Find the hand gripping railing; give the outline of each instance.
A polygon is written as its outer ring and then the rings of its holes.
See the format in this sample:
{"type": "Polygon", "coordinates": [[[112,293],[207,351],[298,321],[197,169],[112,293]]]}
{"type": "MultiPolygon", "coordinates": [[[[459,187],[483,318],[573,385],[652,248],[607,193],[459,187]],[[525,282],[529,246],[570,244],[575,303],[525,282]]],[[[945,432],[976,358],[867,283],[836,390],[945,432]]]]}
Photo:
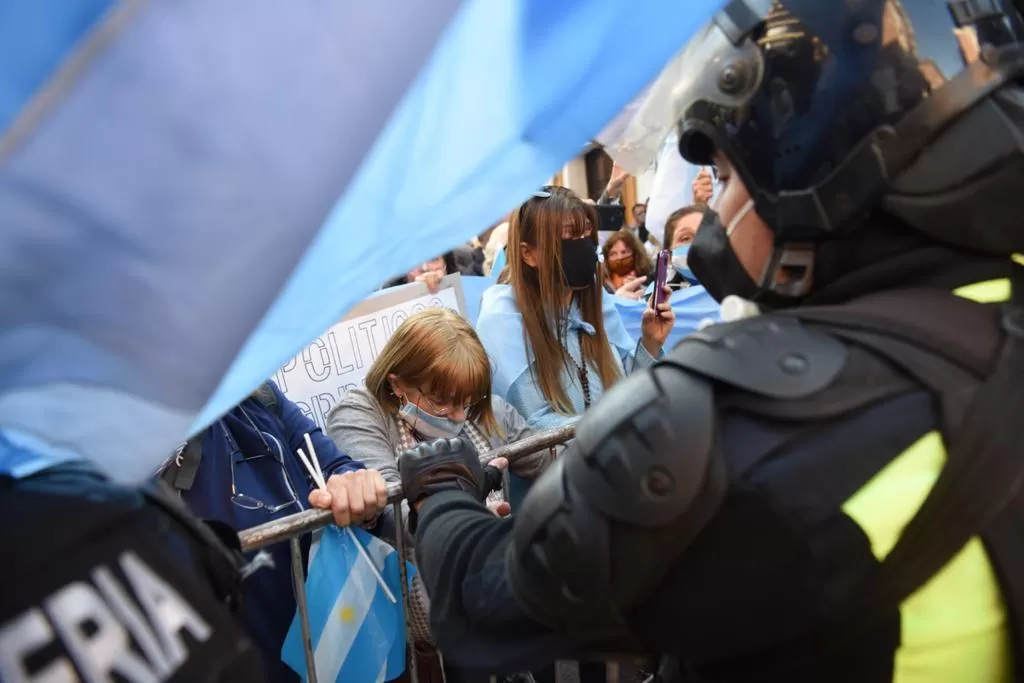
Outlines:
{"type": "MultiPolygon", "coordinates": [[[[307,510],[256,526],[239,533],[242,550],[247,552],[259,549],[327,526],[332,520],[331,512],[327,510],[307,510]]],[[[506,458],[510,464],[523,457],[560,445],[572,439],[575,433],[575,425],[568,425],[540,433],[513,443],[487,452],[481,456],[481,462],[485,464],[497,458],[506,458]]],[[[388,502],[393,504],[405,499],[400,485],[388,486],[388,502]]]]}
{"type": "MultiPolygon", "coordinates": [[[[305,511],[266,523],[240,532],[239,537],[243,551],[254,551],[279,542],[289,541],[291,548],[291,571],[306,658],[307,682],[317,683],[314,652],[312,645],[304,578],[300,540],[302,535],[324,527],[332,522],[332,513],[327,510],[305,510],[305,511]]],[[[575,434],[575,425],[569,425],[540,433],[505,446],[494,449],[481,455],[481,462],[485,464],[497,458],[506,458],[510,464],[521,458],[544,450],[551,449],[572,439],[575,434]]],[[[399,563],[408,647],[412,647],[412,637],[408,630],[409,620],[409,598],[406,565],[408,554],[401,504],[404,497],[401,485],[388,486],[388,501],[393,507],[396,526],[396,544],[400,559],[399,563]]],[[[418,674],[414,657],[410,657],[410,678],[413,683],[418,683],[418,674]]]]}

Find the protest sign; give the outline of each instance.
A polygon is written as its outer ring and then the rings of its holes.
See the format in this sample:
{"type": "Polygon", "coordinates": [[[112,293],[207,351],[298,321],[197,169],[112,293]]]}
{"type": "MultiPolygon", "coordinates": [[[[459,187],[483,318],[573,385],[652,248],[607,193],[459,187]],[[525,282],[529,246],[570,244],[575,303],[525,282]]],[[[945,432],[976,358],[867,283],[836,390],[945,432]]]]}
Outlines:
{"type": "Polygon", "coordinates": [[[438,292],[431,295],[423,283],[415,283],[377,293],[359,304],[341,320],[315,339],[298,355],[282,367],[273,378],[285,395],[323,429],[327,414],[345,392],[362,384],[370,366],[397,327],[413,313],[433,307],[446,307],[465,317],[467,311],[460,275],[454,274],[445,277],[438,292]]]}

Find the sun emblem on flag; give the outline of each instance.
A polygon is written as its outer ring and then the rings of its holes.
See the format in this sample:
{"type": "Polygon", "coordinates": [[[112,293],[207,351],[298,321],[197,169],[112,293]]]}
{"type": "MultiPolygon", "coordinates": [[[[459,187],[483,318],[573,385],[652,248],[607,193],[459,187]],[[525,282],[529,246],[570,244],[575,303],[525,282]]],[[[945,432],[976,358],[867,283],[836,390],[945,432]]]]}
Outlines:
{"type": "Polygon", "coordinates": [[[355,617],[355,610],[350,606],[345,605],[341,607],[339,611],[339,617],[343,623],[349,623],[353,621],[355,617]]]}

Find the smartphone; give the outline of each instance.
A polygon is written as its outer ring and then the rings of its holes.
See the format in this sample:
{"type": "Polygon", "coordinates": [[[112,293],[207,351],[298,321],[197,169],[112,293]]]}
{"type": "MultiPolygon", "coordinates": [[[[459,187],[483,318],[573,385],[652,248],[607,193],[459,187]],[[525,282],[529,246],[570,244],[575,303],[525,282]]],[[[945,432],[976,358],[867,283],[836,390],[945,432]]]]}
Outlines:
{"type": "Polygon", "coordinates": [[[672,257],[672,250],[664,249],[658,253],[656,265],[653,300],[654,311],[658,312],[658,306],[665,301],[665,289],[667,281],[668,271],[668,267],[672,257]]]}
{"type": "Polygon", "coordinates": [[[608,233],[615,232],[623,228],[625,221],[625,207],[621,205],[595,205],[594,208],[597,214],[598,220],[598,231],[608,233]]]}

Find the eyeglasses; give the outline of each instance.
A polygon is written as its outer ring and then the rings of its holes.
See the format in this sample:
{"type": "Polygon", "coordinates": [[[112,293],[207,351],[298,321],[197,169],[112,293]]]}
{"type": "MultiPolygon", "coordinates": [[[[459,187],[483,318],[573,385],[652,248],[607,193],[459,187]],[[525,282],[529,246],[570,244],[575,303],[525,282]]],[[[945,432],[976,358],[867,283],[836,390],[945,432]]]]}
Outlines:
{"type": "Polygon", "coordinates": [[[229,455],[231,482],[231,502],[238,507],[249,510],[264,510],[268,513],[273,514],[294,505],[301,509],[299,502],[283,462],[283,449],[280,441],[271,434],[259,430],[243,408],[242,413],[259,436],[266,450],[265,454],[245,458],[242,451],[225,423],[221,422],[229,448],[229,455]],[[283,480],[293,500],[277,505],[269,505],[259,498],[243,493],[237,489],[235,467],[238,456],[242,456],[245,462],[249,462],[265,457],[269,457],[275,460],[280,467],[283,480]]]}
{"type": "Polygon", "coordinates": [[[426,403],[426,407],[430,413],[438,417],[446,417],[460,409],[466,414],[475,406],[480,403],[481,399],[472,400],[459,407],[443,404],[435,401],[430,397],[421,389],[417,388],[416,391],[421,399],[426,403]]]}

